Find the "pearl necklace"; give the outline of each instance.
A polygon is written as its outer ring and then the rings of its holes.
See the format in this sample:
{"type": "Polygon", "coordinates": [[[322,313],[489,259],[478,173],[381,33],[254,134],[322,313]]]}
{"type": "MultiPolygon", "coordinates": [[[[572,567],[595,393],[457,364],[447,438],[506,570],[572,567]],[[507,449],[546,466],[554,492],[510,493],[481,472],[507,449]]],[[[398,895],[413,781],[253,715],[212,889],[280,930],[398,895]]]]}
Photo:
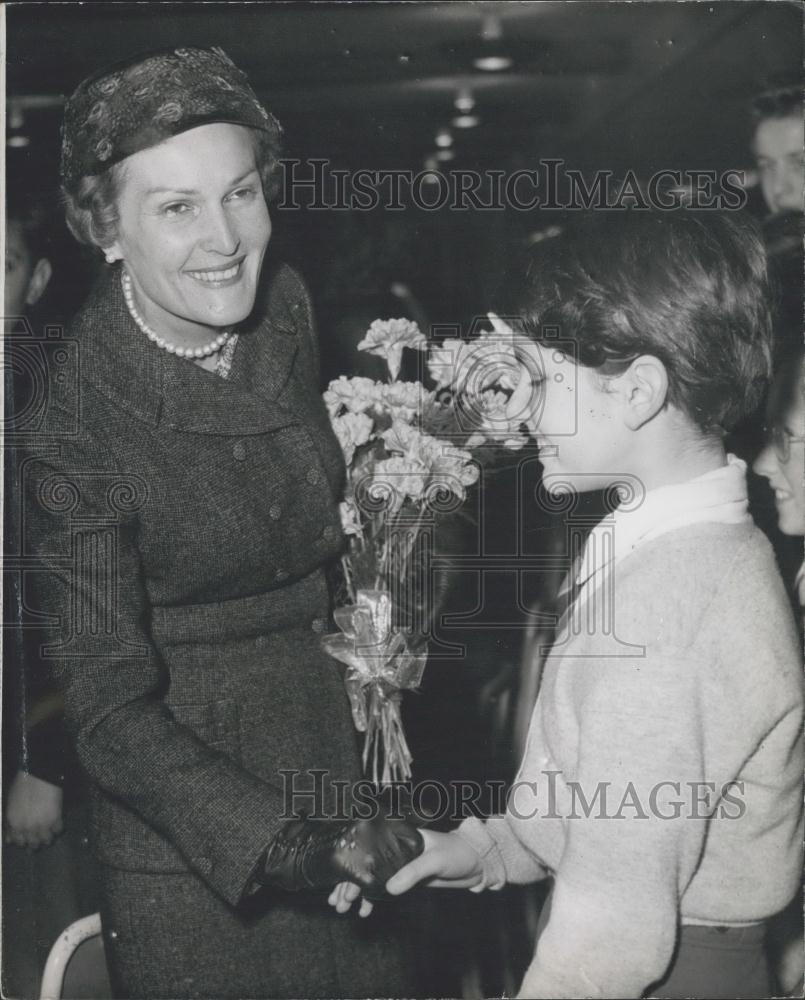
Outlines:
{"type": "Polygon", "coordinates": [[[208,344],[197,348],[177,346],[168,342],[157,334],[145,321],[135,306],[130,275],[124,268],[121,272],[121,284],[126,305],[132,318],[142,332],[159,347],[176,356],[191,359],[199,359],[207,357],[218,352],[221,348],[231,337],[231,331],[224,331],[208,344]]]}

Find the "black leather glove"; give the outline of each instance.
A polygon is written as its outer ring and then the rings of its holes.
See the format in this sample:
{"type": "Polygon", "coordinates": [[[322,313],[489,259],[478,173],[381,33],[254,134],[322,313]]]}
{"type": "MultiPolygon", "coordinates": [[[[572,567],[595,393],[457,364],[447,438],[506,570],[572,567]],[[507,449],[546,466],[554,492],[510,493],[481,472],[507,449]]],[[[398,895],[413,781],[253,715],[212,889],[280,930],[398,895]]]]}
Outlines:
{"type": "Polygon", "coordinates": [[[256,878],[263,885],[274,885],[288,890],[311,889],[332,889],[338,882],[349,881],[358,884],[367,898],[376,899],[386,897],[385,882],[401,868],[420,854],[424,845],[418,830],[405,819],[377,816],[370,819],[353,821],[304,819],[288,821],[269,846],[256,878]]]}

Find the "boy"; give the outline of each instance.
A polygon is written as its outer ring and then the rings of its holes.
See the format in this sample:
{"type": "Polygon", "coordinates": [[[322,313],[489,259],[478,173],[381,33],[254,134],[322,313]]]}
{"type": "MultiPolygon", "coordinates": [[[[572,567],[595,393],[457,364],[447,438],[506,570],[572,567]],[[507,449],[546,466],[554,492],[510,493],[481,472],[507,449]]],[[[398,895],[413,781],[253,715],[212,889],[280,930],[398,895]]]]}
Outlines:
{"type": "MultiPolygon", "coordinates": [[[[630,487],[631,493],[611,519],[593,529],[571,589],[572,609],[560,622],[545,667],[521,767],[504,816],[466,820],[451,834],[423,831],[426,851],[387,882],[388,892],[398,895],[420,881],[479,890],[551,877],[554,883],[535,953],[521,986],[521,997],[767,996],[771,987],[763,947],[766,919],[783,908],[797,890],[801,869],[802,692],[796,631],[770,546],[747,514],[745,463],[724,452],[724,432],[756,407],[771,372],[765,257],[757,235],[722,215],[688,212],[597,215],[560,239],[553,257],[528,270],[506,312],[514,330],[531,341],[511,408],[526,407],[525,419],[541,448],[546,493],[630,487]]],[[[342,888],[331,901],[343,910],[356,893],[342,888]]]]}

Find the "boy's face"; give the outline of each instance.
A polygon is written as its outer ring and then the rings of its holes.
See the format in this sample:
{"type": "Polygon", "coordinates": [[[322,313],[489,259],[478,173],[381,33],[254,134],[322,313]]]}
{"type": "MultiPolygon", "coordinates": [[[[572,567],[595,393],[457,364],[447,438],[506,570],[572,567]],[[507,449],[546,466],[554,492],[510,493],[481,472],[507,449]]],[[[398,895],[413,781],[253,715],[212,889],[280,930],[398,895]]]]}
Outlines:
{"type": "Polygon", "coordinates": [[[795,116],[767,119],[759,123],[755,133],[753,144],[763,195],[771,212],[801,211],[803,207],[803,192],[805,164],[803,156],[803,120],[795,116]]]}
{"type": "Polygon", "coordinates": [[[9,221],[6,232],[4,303],[4,314],[8,317],[23,315],[25,311],[27,294],[35,263],[25,241],[21,226],[16,221],[9,221]]]}
{"type": "Polygon", "coordinates": [[[628,471],[626,460],[632,436],[624,422],[621,397],[592,369],[577,364],[569,357],[545,345],[530,344],[526,349],[527,353],[523,370],[532,385],[531,403],[525,411],[524,420],[538,445],[545,472],[544,485],[550,493],[582,492],[605,488],[628,471]]]}
{"type": "Polygon", "coordinates": [[[17,220],[8,220],[6,230],[4,304],[4,317],[7,326],[15,318],[25,315],[28,309],[38,301],[49,281],[51,272],[50,263],[45,259],[35,260],[28,245],[23,228],[17,220]]]}

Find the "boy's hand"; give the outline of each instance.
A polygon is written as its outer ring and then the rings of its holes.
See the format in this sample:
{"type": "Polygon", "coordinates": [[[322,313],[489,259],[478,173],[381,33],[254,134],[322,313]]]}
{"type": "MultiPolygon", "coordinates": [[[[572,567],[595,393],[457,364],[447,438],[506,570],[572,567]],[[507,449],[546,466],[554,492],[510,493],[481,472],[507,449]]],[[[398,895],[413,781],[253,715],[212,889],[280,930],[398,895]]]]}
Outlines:
{"type": "MultiPolygon", "coordinates": [[[[386,882],[386,891],[392,895],[400,895],[424,880],[432,887],[467,888],[473,890],[481,885],[483,880],[482,863],[480,856],[465,840],[454,833],[442,833],[420,829],[424,844],[424,850],[419,856],[402,868],[386,882]]],[[[340,913],[346,913],[361,894],[360,886],[350,882],[340,882],[328,897],[328,902],[340,913]]],[[[367,917],[372,911],[374,904],[362,897],[359,912],[360,917],[367,917]]]]}
{"type": "Polygon", "coordinates": [[[62,832],[62,788],[22,771],[18,771],[10,788],[5,812],[6,832],[5,841],[22,847],[35,848],[48,845],[62,832]]]}
{"type": "MultiPolygon", "coordinates": [[[[333,890],[328,898],[328,903],[335,908],[338,913],[347,913],[354,902],[361,894],[361,889],[357,884],[350,882],[340,882],[333,890]]],[[[370,915],[373,909],[373,903],[364,897],[360,900],[359,917],[366,917],[370,915]]]]}
{"type": "Polygon", "coordinates": [[[426,879],[428,886],[472,889],[481,885],[483,878],[482,860],[476,851],[461,837],[454,833],[443,833],[432,831],[420,830],[424,843],[424,851],[416,858],[397,872],[386,884],[387,893],[399,895],[426,879]]]}

